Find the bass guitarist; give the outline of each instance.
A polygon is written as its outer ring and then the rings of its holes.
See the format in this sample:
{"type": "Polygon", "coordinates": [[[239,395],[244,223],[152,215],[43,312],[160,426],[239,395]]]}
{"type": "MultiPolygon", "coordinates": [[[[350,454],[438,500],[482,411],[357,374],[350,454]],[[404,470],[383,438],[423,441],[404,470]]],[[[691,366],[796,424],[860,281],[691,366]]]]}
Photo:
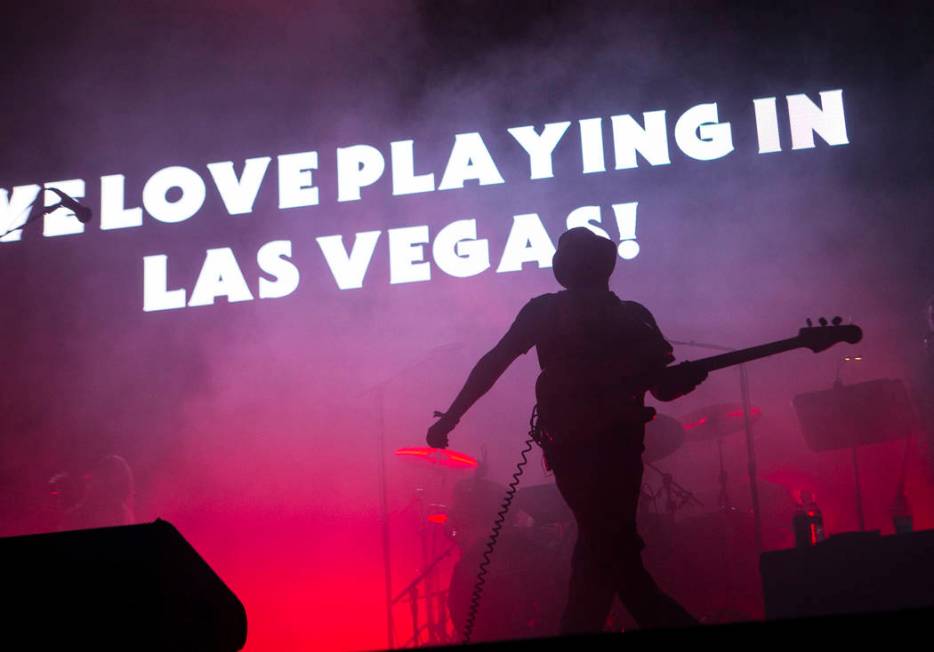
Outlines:
{"type": "Polygon", "coordinates": [[[651,313],[638,303],[619,299],[608,287],[616,261],[616,245],[585,228],[573,228],[561,235],[553,261],[554,276],[566,290],[533,298],[520,311],[513,324],[499,343],[479,360],[448,410],[428,429],[427,443],[440,449],[448,446],[448,435],[468,409],[490,388],[518,356],[536,346],[541,372],[536,386],[539,440],[559,490],[576,517],[578,536],[573,555],[568,600],[560,625],[562,634],[601,631],[616,595],[641,627],[672,627],[696,624],[696,620],[670,597],[661,591],[642,563],[641,552],[644,545],[636,530],[636,513],[643,473],[644,425],[655,413],[644,405],[644,388],[632,390],[625,379],[660,377],[665,379],[648,388],[658,400],[670,401],[693,390],[707,375],[705,371],[689,365],[674,373],[660,374],[673,360],[672,349],[659,330],[651,313]]]}

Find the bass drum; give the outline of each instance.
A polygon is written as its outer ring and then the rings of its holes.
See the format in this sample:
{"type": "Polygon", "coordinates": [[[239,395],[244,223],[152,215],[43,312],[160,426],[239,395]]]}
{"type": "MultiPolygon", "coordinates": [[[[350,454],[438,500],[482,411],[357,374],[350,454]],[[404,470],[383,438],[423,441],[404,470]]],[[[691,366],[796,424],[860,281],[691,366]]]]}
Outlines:
{"type": "MultiPolygon", "coordinates": [[[[566,599],[570,567],[571,549],[560,534],[545,528],[508,528],[503,530],[492,555],[473,628],[471,641],[489,641],[550,636],[556,635],[566,599]]],[[[487,542],[478,541],[465,551],[453,572],[449,589],[448,605],[452,621],[457,629],[458,637],[462,636],[467,619],[472,595],[487,542]]]]}

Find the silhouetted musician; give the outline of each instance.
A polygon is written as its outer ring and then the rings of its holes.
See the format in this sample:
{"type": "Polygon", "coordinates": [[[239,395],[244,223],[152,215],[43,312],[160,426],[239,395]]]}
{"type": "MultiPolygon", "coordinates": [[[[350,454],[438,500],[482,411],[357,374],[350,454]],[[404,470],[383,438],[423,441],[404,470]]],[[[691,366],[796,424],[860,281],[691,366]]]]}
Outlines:
{"type": "MultiPolygon", "coordinates": [[[[644,424],[655,412],[644,406],[644,391],[628,391],[624,380],[656,372],[673,362],[672,348],[662,335],[651,313],[639,303],[620,300],[608,287],[616,261],[615,244],[584,228],[574,228],[561,235],[553,261],[554,276],[566,290],[533,298],[521,309],[514,323],[498,344],[478,361],[450,408],[428,429],[427,440],[432,447],[447,447],[449,434],[467,410],[486,392],[517,357],[536,347],[541,372],[536,387],[539,417],[538,438],[561,493],[575,515],[578,528],[568,600],[561,624],[562,633],[601,631],[616,594],[641,627],[671,627],[697,623],[678,603],[661,591],[642,563],[641,552],[644,545],[636,530],[636,511],[642,483],[644,424]]],[[[658,400],[669,401],[689,392],[707,376],[704,372],[684,371],[649,389],[658,400]]]]}

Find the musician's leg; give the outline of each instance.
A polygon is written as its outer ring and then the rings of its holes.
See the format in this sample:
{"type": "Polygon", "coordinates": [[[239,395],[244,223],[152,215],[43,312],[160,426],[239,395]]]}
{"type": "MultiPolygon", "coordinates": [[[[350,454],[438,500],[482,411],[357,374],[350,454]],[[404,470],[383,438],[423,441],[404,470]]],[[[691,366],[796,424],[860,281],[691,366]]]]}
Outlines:
{"type": "Polygon", "coordinates": [[[580,532],[576,543],[572,563],[572,571],[569,585],[568,600],[560,623],[560,633],[565,634],[601,632],[612,604],[615,588],[612,575],[607,573],[607,569],[587,532],[580,532]]]}
{"type": "Polygon", "coordinates": [[[610,528],[607,535],[616,539],[612,545],[616,553],[615,563],[617,596],[641,628],[679,627],[697,624],[696,620],[677,602],[662,591],[644,566],[641,551],[645,546],[637,531],[636,517],[641,489],[642,466],[641,455],[637,470],[631,469],[630,476],[638,475],[639,483],[619,482],[616,488],[619,510],[616,514],[618,528],[610,528]]]}
{"type": "Polygon", "coordinates": [[[615,510],[611,476],[619,469],[613,460],[601,459],[601,454],[585,449],[575,449],[555,458],[553,465],[557,487],[574,514],[579,529],[572,562],[572,570],[567,603],[561,623],[561,633],[602,632],[617,587],[613,566],[618,562],[611,538],[607,533],[607,524],[614,521],[612,515],[615,510]]]}
{"type": "Polygon", "coordinates": [[[641,628],[683,627],[698,624],[697,620],[690,615],[680,604],[661,590],[643,565],[640,550],[631,548],[624,551],[620,558],[617,596],[641,628]]]}

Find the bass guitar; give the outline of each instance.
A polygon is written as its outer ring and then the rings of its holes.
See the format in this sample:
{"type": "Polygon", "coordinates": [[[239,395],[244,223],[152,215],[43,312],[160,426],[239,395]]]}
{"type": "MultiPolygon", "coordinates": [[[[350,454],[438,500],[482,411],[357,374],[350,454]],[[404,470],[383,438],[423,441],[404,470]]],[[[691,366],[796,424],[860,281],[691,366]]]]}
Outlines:
{"type": "Polygon", "coordinates": [[[584,430],[594,433],[621,423],[645,423],[654,416],[654,409],[642,407],[645,392],[679,378],[695,376],[800,348],[808,349],[815,353],[821,352],[840,342],[855,344],[862,340],[862,329],[854,324],[842,325],[842,318],[836,317],[830,322],[822,317],[815,327],[809,318],[806,327],[800,329],[797,336],[691,361],[687,361],[635,377],[603,382],[582,382],[554,372],[542,371],[536,383],[536,397],[543,426],[553,440],[558,434],[584,430]]]}

